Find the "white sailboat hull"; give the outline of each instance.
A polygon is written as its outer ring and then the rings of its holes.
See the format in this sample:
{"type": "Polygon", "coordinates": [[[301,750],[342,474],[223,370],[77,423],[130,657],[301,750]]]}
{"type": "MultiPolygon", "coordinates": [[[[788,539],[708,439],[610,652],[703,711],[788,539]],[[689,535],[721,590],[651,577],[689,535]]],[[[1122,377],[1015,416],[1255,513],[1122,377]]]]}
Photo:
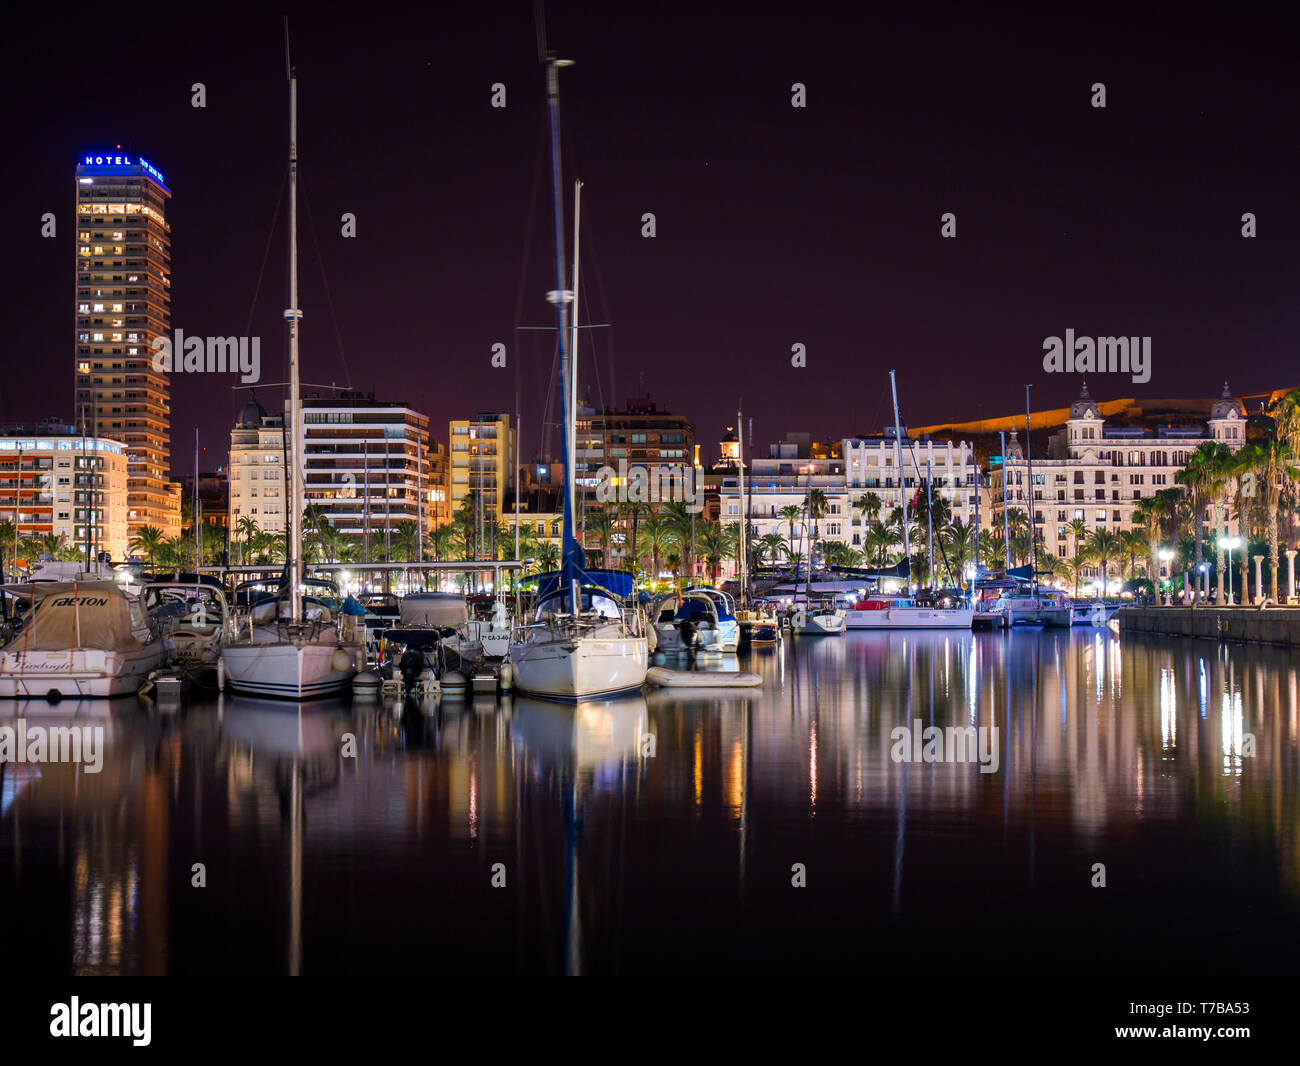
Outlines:
{"type": "Polygon", "coordinates": [[[156,641],[131,651],[92,649],[72,649],[65,651],[16,651],[0,653],[0,698],[45,698],[54,692],[63,697],[110,697],[136,693],[152,671],[164,664],[169,650],[164,642],[156,641]]]}
{"type": "Polygon", "coordinates": [[[1009,604],[1001,603],[994,609],[1005,616],[1007,626],[1028,625],[1039,625],[1053,627],[1071,627],[1072,611],[1071,606],[1041,601],[1036,596],[1014,598],[1009,604]]]}
{"type": "Polygon", "coordinates": [[[231,688],[238,692],[296,700],[335,694],[346,689],[357,671],[358,660],[364,658],[364,650],[359,646],[340,644],[337,639],[326,639],[323,634],[321,638],[299,642],[277,638],[225,646],[222,653],[226,677],[231,688]],[[341,657],[335,654],[341,651],[347,656],[347,664],[341,668],[341,657]]]}
{"type": "Polygon", "coordinates": [[[638,690],[645,683],[648,664],[647,641],[645,637],[592,635],[565,639],[539,639],[511,644],[509,655],[515,688],[535,695],[561,699],[580,699],[638,690]]]}
{"type": "Polygon", "coordinates": [[[792,621],[792,633],[803,636],[819,636],[844,634],[845,630],[845,613],[842,609],[829,612],[806,613],[801,617],[797,612],[792,621]]]}
{"type": "Polygon", "coordinates": [[[971,629],[974,613],[971,608],[890,607],[882,610],[858,610],[850,609],[845,612],[845,624],[847,629],[971,629]]]}

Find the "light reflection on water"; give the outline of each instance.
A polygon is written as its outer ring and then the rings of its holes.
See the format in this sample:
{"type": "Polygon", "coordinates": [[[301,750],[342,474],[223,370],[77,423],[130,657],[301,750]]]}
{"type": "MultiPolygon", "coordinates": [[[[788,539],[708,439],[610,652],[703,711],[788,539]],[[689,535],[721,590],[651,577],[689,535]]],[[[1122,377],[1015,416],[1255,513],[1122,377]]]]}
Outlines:
{"type": "Polygon", "coordinates": [[[95,724],[107,731],[102,774],[67,765],[4,765],[0,782],[0,898],[23,917],[17,949],[37,972],[126,973],[817,971],[1297,972],[1300,896],[1296,666],[1286,650],[1117,636],[1109,629],[1066,632],[856,634],[795,642],[718,664],[761,673],[765,688],[709,693],[657,689],[635,699],[567,706],[517,696],[502,704],[471,700],[418,710],[328,701],[295,706],[224,695],[167,714],[135,702],[0,705],[0,723],[95,724]],[[920,720],[922,727],[997,727],[997,772],[981,774],[978,762],[893,762],[890,731],[920,720]],[[1107,888],[1091,887],[1093,863],[1106,864],[1107,888]],[[808,888],[791,887],[795,863],[805,868],[808,888]],[[351,736],[357,758],[340,757],[351,736]]]}

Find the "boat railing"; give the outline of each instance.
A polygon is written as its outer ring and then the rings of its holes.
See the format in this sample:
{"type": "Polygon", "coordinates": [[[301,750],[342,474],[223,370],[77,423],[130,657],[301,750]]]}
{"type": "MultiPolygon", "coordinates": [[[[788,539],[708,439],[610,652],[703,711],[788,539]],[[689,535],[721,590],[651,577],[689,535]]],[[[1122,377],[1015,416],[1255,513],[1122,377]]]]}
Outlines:
{"type": "Polygon", "coordinates": [[[586,612],[576,615],[561,612],[548,615],[541,620],[530,623],[520,623],[512,626],[512,641],[522,642],[533,633],[544,630],[553,633],[562,629],[573,629],[592,630],[620,621],[633,637],[643,635],[643,620],[640,610],[635,608],[622,608],[618,619],[596,612],[586,612]]]}

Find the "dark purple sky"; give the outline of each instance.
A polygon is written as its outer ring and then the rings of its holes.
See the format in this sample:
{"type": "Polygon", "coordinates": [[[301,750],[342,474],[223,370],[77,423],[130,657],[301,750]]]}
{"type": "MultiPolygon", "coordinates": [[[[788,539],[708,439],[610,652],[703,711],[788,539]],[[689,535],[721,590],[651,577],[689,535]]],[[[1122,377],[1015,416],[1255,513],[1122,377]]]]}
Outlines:
{"type": "MultiPolygon", "coordinates": [[[[1042,372],[1042,338],[1063,333],[1152,336],[1152,380],[1093,377],[1094,397],[1215,395],[1225,377],[1241,393],[1300,381],[1296,345],[1300,92],[1287,27],[1231,14],[1009,18],[977,8],[920,21],[902,13],[767,18],[681,4],[645,16],[579,15],[571,5],[550,4],[549,42],[577,64],[562,74],[567,169],[584,178],[584,318],[613,324],[585,352],[581,378],[620,405],[644,380],[658,401],[694,417],[708,456],[743,395],[760,444],[795,429],[826,436],[878,430],[889,417],[887,370],[897,367],[904,420],[918,424],[1015,412],[1033,382],[1035,408],[1065,404],[1078,393],[1078,378],[1042,372]],[[958,239],[940,239],[940,214],[957,213],[958,239]],[[808,107],[790,107],[790,85],[806,83],[808,107]],[[640,237],[642,212],[657,215],[658,237],[640,237]],[[1258,216],[1258,238],[1239,236],[1245,211],[1258,216]],[[1090,86],[1106,83],[1107,108],[1090,107],[1090,86]],[[808,367],[790,367],[793,343],[807,345],[808,367]]],[[[363,5],[290,14],[300,91],[300,147],[306,206],[300,217],[304,378],[400,397],[429,413],[442,440],[448,418],[523,404],[525,454],[536,451],[552,360],[550,335],[513,333],[522,276],[522,324],[550,325],[549,189],[534,180],[544,104],[531,4],[507,3],[486,14],[443,14],[448,5],[414,6],[398,15],[363,5]],[[492,370],[491,345],[507,343],[512,367],[492,370]],[[340,237],[339,215],[358,215],[358,239],[340,237]],[[489,107],[492,83],[506,83],[508,108],[489,107]],[[322,285],[322,259],[339,333],[322,285]]],[[[4,278],[10,309],[0,384],[0,422],[72,414],[73,172],[79,152],[121,143],[161,167],[172,190],[174,325],[198,335],[244,333],[265,247],[273,241],[251,328],[263,338],[264,381],[284,380],[285,228],[270,229],[286,153],[287,94],[279,13],[176,5],[132,15],[73,47],[89,24],[53,5],[10,26],[0,50],[11,149],[2,193],[11,215],[4,278]],[[58,240],[40,239],[39,216],[58,213],[58,240]],[[207,85],[207,109],[190,107],[192,82],[207,85]]],[[[246,397],[221,380],[186,378],[173,387],[173,465],[188,470],[197,424],[212,468],[225,460],[230,422],[246,397]]],[[[266,406],[279,406],[279,389],[260,390],[266,406]]]]}

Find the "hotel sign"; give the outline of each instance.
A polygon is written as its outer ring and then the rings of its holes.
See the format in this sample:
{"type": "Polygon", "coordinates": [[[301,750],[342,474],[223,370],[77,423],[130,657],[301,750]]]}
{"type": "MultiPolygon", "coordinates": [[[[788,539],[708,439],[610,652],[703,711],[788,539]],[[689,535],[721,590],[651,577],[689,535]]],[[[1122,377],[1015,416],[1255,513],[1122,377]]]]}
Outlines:
{"type": "Polygon", "coordinates": [[[142,157],[138,156],[133,160],[129,154],[87,154],[83,156],[83,166],[105,167],[124,166],[131,167],[138,166],[160,183],[164,183],[164,177],[161,171],[150,164],[142,157]]]}

